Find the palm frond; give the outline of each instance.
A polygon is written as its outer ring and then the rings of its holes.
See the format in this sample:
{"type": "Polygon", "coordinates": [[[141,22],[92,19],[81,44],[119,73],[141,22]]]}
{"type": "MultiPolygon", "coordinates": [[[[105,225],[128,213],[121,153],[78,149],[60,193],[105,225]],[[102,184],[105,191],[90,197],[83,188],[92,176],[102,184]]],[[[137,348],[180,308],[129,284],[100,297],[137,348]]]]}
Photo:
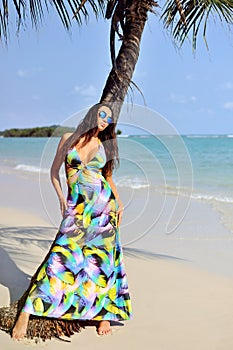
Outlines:
{"type": "Polygon", "coordinates": [[[94,13],[97,19],[100,15],[104,17],[108,0],[43,0],[0,0],[0,40],[7,42],[9,33],[8,32],[8,22],[16,16],[17,33],[21,27],[25,25],[29,15],[31,18],[32,25],[37,29],[42,22],[45,14],[52,7],[56,10],[65,28],[69,30],[73,23],[73,19],[81,26],[83,19],[87,21],[91,13],[94,13]]]}
{"type": "Polygon", "coordinates": [[[209,18],[210,14],[214,16],[217,15],[221,22],[225,22],[228,24],[233,24],[233,0],[179,0],[180,5],[182,9],[182,13],[185,21],[181,18],[181,14],[180,10],[177,5],[177,1],[172,0],[168,0],[165,5],[161,17],[163,20],[166,28],[170,28],[172,35],[176,41],[182,45],[184,41],[188,36],[191,31],[192,33],[192,38],[193,48],[196,48],[197,37],[202,27],[203,29],[202,34],[207,44],[206,35],[207,22],[209,18]]]}
{"type": "MultiPolygon", "coordinates": [[[[30,12],[32,25],[35,25],[36,29],[38,28],[40,23],[41,23],[44,16],[44,11],[43,6],[40,0],[30,0],[29,3],[30,12]]],[[[47,10],[48,10],[48,7],[47,0],[44,1],[45,4],[44,4],[47,10]]]]}
{"type": "Polygon", "coordinates": [[[2,37],[6,38],[8,33],[8,29],[7,31],[8,25],[8,12],[7,1],[2,1],[2,7],[0,9],[0,37],[2,37]]]}
{"type": "Polygon", "coordinates": [[[68,29],[72,26],[72,19],[75,19],[78,24],[82,26],[83,19],[88,20],[90,13],[94,13],[97,19],[99,15],[104,16],[104,12],[106,5],[106,0],[70,0],[66,1],[60,0],[50,0],[50,4],[55,7],[56,10],[65,28],[68,29]]]}

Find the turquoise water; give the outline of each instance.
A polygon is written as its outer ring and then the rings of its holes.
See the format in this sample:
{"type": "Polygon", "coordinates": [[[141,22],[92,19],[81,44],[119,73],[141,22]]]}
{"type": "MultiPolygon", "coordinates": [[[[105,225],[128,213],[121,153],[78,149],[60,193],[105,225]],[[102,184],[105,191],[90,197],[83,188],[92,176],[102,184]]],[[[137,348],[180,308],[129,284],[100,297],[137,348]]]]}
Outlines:
{"type": "MultiPolygon", "coordinates": [[[[184,195],[188,195],[192,189],[192,197],[207,200],[215,200],[224,202],[233,203],[233,162],[232,158],[233,150],[233,139],[232,135],[227,135],[197,136],[140,136],[118,137],[120,160],[120,167],[115,174],[115,180],[118,186],[123,186],[139,189],[145,187],[153,187],[159,191],[166,191],[171,194],[177,194],[177,190],[184,195]]],[[[49,174],[49,170],[59,139],[55,138],[0,138],[0,171],[3,172],[9,171],[18,174],[23,173],[29,175],[35,173],[49,174]]]]}

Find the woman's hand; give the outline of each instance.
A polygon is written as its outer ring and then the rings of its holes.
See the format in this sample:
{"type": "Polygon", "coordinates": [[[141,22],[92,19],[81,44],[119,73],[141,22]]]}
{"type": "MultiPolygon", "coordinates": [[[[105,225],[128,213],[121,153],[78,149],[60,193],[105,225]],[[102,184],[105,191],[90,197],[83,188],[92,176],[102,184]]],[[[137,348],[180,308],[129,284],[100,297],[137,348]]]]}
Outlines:
{"type": "Polygon", "coordinates": [[[118,217],[118,226],[120,226],[122,221],[123,214],[124,208],[123,202],[122,201],[118,199],[118,204],[119,206],[117,211],[118,217]]]}
{"type": "Polygon", "coordinates": [[[112,176],[107,176],[106,179],[110,186],[117,202],[118,204],[118,208],[116,214],[117,212],[118,218],[118,226],[120,226],[122,219],[124,207],[123,203],[120,198],[115,184],[113,181],[112,176]]]}
{"type": "Polygon", "coordinates": [[[68,208],[66,199],[64,197],[60,197],[59,200],[61,213],[63,217],[64,215],[64,214],[67,209],[68,208]]]}

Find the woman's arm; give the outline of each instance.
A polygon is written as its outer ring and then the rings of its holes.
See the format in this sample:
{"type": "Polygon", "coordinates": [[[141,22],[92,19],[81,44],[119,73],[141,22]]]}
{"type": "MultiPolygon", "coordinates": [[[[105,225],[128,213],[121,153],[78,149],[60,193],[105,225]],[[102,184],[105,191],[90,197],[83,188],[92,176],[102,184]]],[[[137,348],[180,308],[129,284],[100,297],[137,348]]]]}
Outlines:
{"type": "Polygon", "coordinates": [[[118,210],[117,212],[119,216],[118,219],[118,226],[120,226],[122,219],[124,207],[123,202],[121,200],[119,195],[115,184],[112,178],[112,176],[107,176],[106,179],[109,184],[116,199],[118,203],[118,210]]]}
{"type": "Polygon", "coordinates": [[[67,208],[67,204],[66,200],[62,191],[61,183],[59,173],[59,171],[64,160],[62,154],[63,154],[62,149],[63,146],[65,142],[71,134],[67,133],[62,136],[62,137],[58,145],[55,157],[52,164],[50,173],[51,181],[56,192],[60,203],[60,208],[62,216],[63,216],[65,211],[67,208]]]}

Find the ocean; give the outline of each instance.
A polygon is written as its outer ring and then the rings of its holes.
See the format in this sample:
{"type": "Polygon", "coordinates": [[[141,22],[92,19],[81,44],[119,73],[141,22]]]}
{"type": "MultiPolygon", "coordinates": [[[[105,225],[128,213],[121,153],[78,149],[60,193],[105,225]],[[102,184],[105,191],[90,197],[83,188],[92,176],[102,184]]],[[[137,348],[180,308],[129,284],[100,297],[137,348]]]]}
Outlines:
{"type": "MultiPolygon", "coordinates": [[[[167,136],[144,136],[138,136],[118,137],[120,165],[114,175],[117,185],[121,187],[129,187],[135,189],[145,188],[153,186],[159,191],[165,191],[169,194],[177,194],[177,190],[182,195],[190,195],[194,198],[210,201],[233,203],[233,135],[205,135],[167,136]]],[[[29,176],[36,173],[41,174],[49,174],[49,170],[60,138],[0,138],[0,171],[4,172],[8,171],[17,174],[23,173],[29,176]]]]}
{"type": "MultiPolygon", "coordinates": [[[[152,189],[163,194],[184,196],[211,203],[219,210],[224,213],[225,209],[229,210],[229,204],[233,204],[233,135],[202,135],[168,136],[132,135],[118,138],[120,165],[113,175],[118,188],[129,188],[136,191],[143,188],[152,189]]],[[[0,172],[11,173],[32,177],[38,174],[44,178],[49,177],[49,170],[60,138],[0,138],[0,172]]],[[[62,177],[66,178],[63,172],[62,177]]]]}

